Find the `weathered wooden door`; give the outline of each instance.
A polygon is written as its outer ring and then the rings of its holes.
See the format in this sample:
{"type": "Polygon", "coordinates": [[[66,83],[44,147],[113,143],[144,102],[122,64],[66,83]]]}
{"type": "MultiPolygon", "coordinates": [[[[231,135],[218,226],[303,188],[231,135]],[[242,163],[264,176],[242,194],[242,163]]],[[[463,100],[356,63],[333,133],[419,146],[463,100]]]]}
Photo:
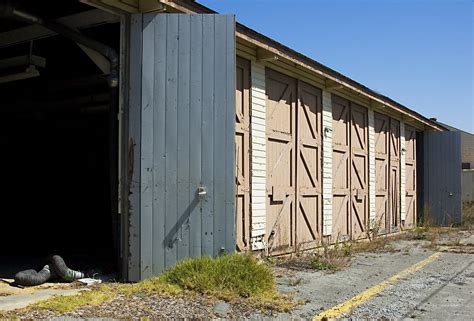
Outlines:
{"type": "Polygon", "coordinates": [[[236,240],[237,249],[241,251],[248,249],[250,245],[250,163],[249,159],[250,151],[249,127],[250,119],[250,107],[250,62],[237,56],[236,67],[236,115],[235,138],[236,172],[236,240]]]}
{"type": "Polygon", "coordinates": [[[368,109],[340,97],[332,95],[333,126],[333,238],[362,238],[368,224],[368,109]]]}
{"type": "Polygon", "coordinates": [[[318,241],[322,229],[321,196],[322,191],[321,168],[322,157],[321,144],[321,90],[267,68],[266,72],[267,110],[267,226],[268,244],[271,251],[275,253],[289,252],[294,251],[296,245],[306,248],[315,246],[318,241]]]}
{"type": "Polygon", "coordinates": [[[416,129],[410,126],[405,126],[405,162],[406,190],[405,213],[406,213],[404,225],[405,228],[411,228],[415,226],[417,222],[417,173],[416,166],[417,168],[416,160],[417,150],[416,137],[416,129]]]}
{"type": "Polygon", "coordinates": [[[322,229],[322,212],[321,189],[322,183],[321,176],[322,172],[321,165],[322,159],[321,124],[322,118],[321,107],[322,95],[321,90],[302,82],[298,82],[297,134],[297,195],[296,218],[296,244],[302,248],[315,246],[319,239],[322,229]]]}
{"type": "Polygon", "coordinates": [[[374,115],[375,141],[375,154],[376,198],[376,216],[375,227],[379,233],[384,234],[389,230],[388,216],[390,208],[389,197],[389,138],[389,117],[375,112],[374,115]]]}
{"type": "Polygon", "coordinates": [[[363,237],[368,225],[368,137],[368,109],[353,103],[351,103],[351,165],[351,199],[352,203],[351,214],[351,232],[352,238],[358,238],[363,237]]]}
{"type": "Polygon", "coordinates": [[[295,224],[296,192],[296,119],[297,99],[296,80],[267,68],[266,75],[267,155],[267,206],[266,233],[269,250],[275,253],[291,251],[295,244],[295,235],[294,230],[295,224]]]}
{"type": "Polygon", "coordinates": [[[332,100],[333,128],[333,153],[332,157],[333,161],[333,228],[332,235],[336,238],[350,238],[350,232],[351,192],[350,177],[351,179],[350,150],[350,136],[351,132],[350,117],[350,105],[349,101],[333,95],[332,100]]]}
{"type": "Polygon", "coordinates": [[[390,210],[389,221],[390,227],[390,231],[393,232],[398,230],[400,222],[400,153],[400,122],[390,117],[390,178],[389,182],[390,210]]]}

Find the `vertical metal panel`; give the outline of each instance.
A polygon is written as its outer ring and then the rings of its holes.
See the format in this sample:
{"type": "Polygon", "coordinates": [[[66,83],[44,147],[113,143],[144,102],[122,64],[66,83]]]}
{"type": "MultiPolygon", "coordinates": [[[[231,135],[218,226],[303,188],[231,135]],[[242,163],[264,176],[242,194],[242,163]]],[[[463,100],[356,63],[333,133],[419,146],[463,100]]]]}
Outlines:
{"type": "MultiPolygon", "coordinates": [[[[150,68],[142,70],[142,103],[141,105],[142,113],[141,156],[141,229],[141,243],[140,247],[141,251],[141,277],[148,277],[152,275],[153,271],[153,246],[152,248],[153,240],[153,150],[154,126],[153,122],[154,68],[150,68]]],[[[143,65],[154,66],[154,38],[155,38],[153,17],[148,16],[143,16],[143,56],[142,61],[143,65]]]]}
{"type": "MultiPolygon", "coordinates": [[[[226,111],[224,107],[226,104],[226,75],[225,62],[226,56],[221,54],[226,50],[226,28],[216,28],[214,35],[214,55],[215,65],[223,67],[214,69],[214,129],[215,133],[222,133],[214,135],[214,195],[213,199],[214,203],[214,228],[213,232],[214,240],[214,253],[218,253],[221,249],[225,249],[225,216],[220,213],[225,213],[225,181],[226,177],[225,172],[226,160],[225,151],[225,143],[226,139],[225,134],[225,115],[226,111]]],[[[223,16],[215,16],[215,24],[222,26],[223,16]]]]}
{"type": "Polygon", "coordinates": [[[233,251],[235,247],[234,205],[235,201],[234,182],[235,62],[234,16],[213,15],[146,14],[143,17],[144,25],[134,32],[143,34],[143,41],[135,43],[142,46],[141,79],[134,79],[132,86],[141,86],[141,153],[140,162],[141,169],[140,220],[140,279],[159,273],[180,259],[201,254],[216,255],[223,251],[233,251]],[[208,193],[201,202],[197,192],[202,185],[208,193]]]}
{"type": "MultiPolygon", "coordinates": [[[[165,127],[166,121],[164,108],[154,108],[157,106],[164,106],[166,103],[166,58],[166,49],[167,51],[166,41],[155,41],[153,40],[155,49],[154,52],[154,82],[153,86],[155,94],[152,108],[153,110],[153,121],[154,125],[153,134],[153,148],[154,152],[153,163],[153,210],[154,214],[153,223],[153,274],[158,273],[164,269],[165,265],[165,216],[166,211],[165,202],[166,165],[161,155],[165,155],[165,142],[166,136],[165,127]]],[[[165,19],[158,21],[154,21],[155,29],[155,38],[162,39],[166,39],[167,28],[165,19]]]]}
{"type": "Polygon", "coordinates": [[[203,19],[202,15],[191,15],[191,40],[190,49],[191,55],[190,59],[191,63],[190,82],[190,127],[189,131],[190,149],[190,166],[189,193],[191,202],[190,209],[189,230],[190,228],[190,256],[201,256],[202,234],[202,223],[200,202],[196,192],[201,183],[202,151],[201,120],[203,107],[202,102],[203,56],[202,41],[203,37],[202,30],[203,19]]]}
{"type": "Polygon", "coordinates": [[[177,149],[178,147],[178,160],[177,187],[178,227],[177,260],[189,257],[190,253],[189,248],[189,223],[190,206],[191,202],[189,192],[190,188],[189,184],[190,174],[190,143],[189,141],[190,123],[190,56],[191,52],[190,47],[190,15],[180,15],[178,25],[179,42],[178,53],[178,102],[177,106],[178,128],[177,134],[178,140],[177,149]]]}
{"type": "MultiPolygon", "coordinates": [[[[226,37],[225,44],[226,49],[224,55],[226,59],[225,64],[226,76],[225,74],[226,84],[225,91],[226,95],[225,114],[225,162],[226,166],[225,175],[225,213],[231,213],[235,215],[235,194],[236,190],[235,179],[235,147],[234,143],[235,127],[235,111],[236,79],[235,75],[236,71],[235,38],[235,21],[233,16],[221,16],[226,19],[221,23],[225,24],[226,37]]],[[[236,249],[235,217],[228,214],[225,217],[225,242],[224,249],[236,249]]]]}
{"type": "Polygon", "coordinates": [[[202,79],[207,80],[202,82],[202,155],[202,179],[201,183],[208,189],[207,194],[207,198],[201,203],[202,211],[202,255],[213,255],[213,246],[212,237],[214,229],[213,224],[214,209],[213,202],[214,170],[213,172],[214,160],[214,81],[215,83],[214,74],[214,31],[214,16],[210,15],[204,15],[202,28],[203,32],[202,49],[202,67],[203,75],[202,79]]]}
{"type": "Polygon", "coordinates": [[[250,248],[250,149],[250,61],[237,57],[236,78],[236,107],[235,116],[236,120],[235,137],[235,141],[236,175],[235,179],[236,183],[236,242],[237,247],[241,252],[250,248]]]}
{"type": "Polygon", "coordinates": [[[463,216],[467,215],[466,211],[473,211],[473,207],[474,197],[474,169],[464,169],[466,170],[462,170],[462,180],[461,178],[462,184],[461,183],[462,190],[463,215],[463,216]]]}
{"type": "MultiPolygon", "coordinates": [[[[177,210],[178,194],[177,182],[178,160],[178,116],[177,112],[178,94],[178,59],[179,37],[179,17],[176,15],[165,15],[156,15],[154,19],[158,22],[161,19],[166,20],[166,39],[159,39],[157,38],[153,41],[166,41],[166,58],[165,62],[166,66],[165,102],[165,106],[154,106],[154,108],[165,110],[165,164],[166,168],[165,185],[165,241],[165,266],[171,266],[175,264],[177,260],[177,248],[179,240],[178,231],[180,227],[178,224],[179,219],[177,210]]],[[[145,70],[146,68],[147,64],[143,64],[145,70]]],[[[188,93],[181,92],[183,95],[188,93]]]]}
{"type": "Polygon", "coordinates": [[[130,36],[130,59],[129,64],[131,67],[129,71],[129,106],[127,111],[128,115],[128,148],[126,162],[129,166],[126,175],[126,181],[129,191],[128,199],[126,200],[128,208],[128,235],[122,236],[127,239],[128,246],[125,250],[128,257],[128,268],[127,279],[130,281],[138,281],[140,278],[140,207],[141,161],[141,99],[142,95],[141,90],[141,77],[142,69],[132,67],[142,65],[142,15],[134,15],[131,17],[130,36]]]}
{"type": "Polygon", "coordinates": [[[459,132],[426,132],[424,138],[425,149],[424,158],[424,189],[425,195],[424,216],[424,220],[433,223],[441,225],[448,225],[461,222],[461,141],[459,132]]]}

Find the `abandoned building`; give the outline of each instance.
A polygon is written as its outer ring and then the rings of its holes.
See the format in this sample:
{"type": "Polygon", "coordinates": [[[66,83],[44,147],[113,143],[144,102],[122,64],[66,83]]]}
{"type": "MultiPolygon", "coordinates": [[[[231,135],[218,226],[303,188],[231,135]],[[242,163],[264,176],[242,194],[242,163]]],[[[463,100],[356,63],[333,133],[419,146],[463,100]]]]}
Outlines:
{"type": "Polygon", "coordinates": [[[339,73],[236,22],[233,15],[220,15],[194,1],[178,0],[64,0],[47,7],[40,1],[22,0],[0,5],[0,66],[1,120],[0,133],[3,211],[0,238],[2,258],[35,257],[56,253],[112,267],[124,280],[136,281],[159,273],[179,260],[192,256],[215,255],[231,251],[266,251],[274,256],[316,247],[324,241],[365,238],[370,229],[377,229],[380,235],[414,227],[426,201],[423,190],[424,137],[432,132],[444,131],[445,127],[339,73]]]}

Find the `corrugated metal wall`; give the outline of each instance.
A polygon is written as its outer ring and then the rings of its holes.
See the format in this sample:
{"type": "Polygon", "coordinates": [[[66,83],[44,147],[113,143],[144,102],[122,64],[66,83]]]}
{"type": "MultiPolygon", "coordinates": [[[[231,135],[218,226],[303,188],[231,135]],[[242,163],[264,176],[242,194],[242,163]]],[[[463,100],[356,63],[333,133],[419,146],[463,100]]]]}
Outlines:
{"type": "MultiPolygon", "coordinates": [[[[140,152],[140,158],[132,157],[140,162],[140,185],[130,190],[140,195],[133,195],[130,204],[131,211],[130,250],[135,252],[130,254],[129,279],[145,278],[161,272],[181,259],[201,255],[217,255],[223,251],[235,251],[235,161],[234,157],[235,121],[235,16],[225,15],[144,14],[132,16],[131,43],[142,48],[131,48],[131,66],[130,97],[133,128],[140,127],[140,132],[131,132],[131,138],[139,148],[134,148],[133,153],[140,152]],[[139,104],[141,109],[132,107],[139,104]],[[135,68],[141,68],[140,73],[135,68]],[[203,192],[200,198],[199,191],[203,192]]],[[[134,164],[134,171],[138,169],[134,164]]]]}
{"type": "Polygon", "coordinates": [[[436,224],[447,225],[461,222],[461,140],[459,132],[426,132],[424,138],[424,219],[436,224]]]}

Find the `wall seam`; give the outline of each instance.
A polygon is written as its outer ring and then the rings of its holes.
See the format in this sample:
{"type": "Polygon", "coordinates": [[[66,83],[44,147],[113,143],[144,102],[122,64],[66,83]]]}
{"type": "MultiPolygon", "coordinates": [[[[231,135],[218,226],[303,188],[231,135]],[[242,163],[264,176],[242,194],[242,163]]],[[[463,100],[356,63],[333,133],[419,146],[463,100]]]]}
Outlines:
{"type": "Polygon", "coordinates": [[[402,121],[400,121],[400,213],[400,217],[403,222],[406,218],[406,210],[405,206],[406,202],[406,182],[405,159],[406,152],[405,141],[405,123],[402,121]]]}
{"type": "Polygon", "coordinates": [[[323,138],[323,155],[322,160],[323,174],[322,178],[323,184],[323,236],[331,235],[332,231],[332,205],[333,199],[332,182],[333,180],[332,161],[332,100],[331,93],[323,89],[322,94],[322,116],[323,138]]]}
{"type": "Polygon", "coordinates": [[[369,219],[371,228],[374,228],[375,224],[376,216],[376,199],[375,201],[376,193],[376,186],[375,163],[375,130],[374,111],[371,107],[368,110],[369,138],[369,219]]]}
{"type": "Polygon", "coordinates": [[[251,220],[251,246],[252,250],[261,250],[265,248],[266,210],[266,115],[265,104],[266,100],[265,87],[265,68],[263,64],[251,60],[251,93],[250,130],[251,148],[250,152],[251,158],[251,220]]]}

